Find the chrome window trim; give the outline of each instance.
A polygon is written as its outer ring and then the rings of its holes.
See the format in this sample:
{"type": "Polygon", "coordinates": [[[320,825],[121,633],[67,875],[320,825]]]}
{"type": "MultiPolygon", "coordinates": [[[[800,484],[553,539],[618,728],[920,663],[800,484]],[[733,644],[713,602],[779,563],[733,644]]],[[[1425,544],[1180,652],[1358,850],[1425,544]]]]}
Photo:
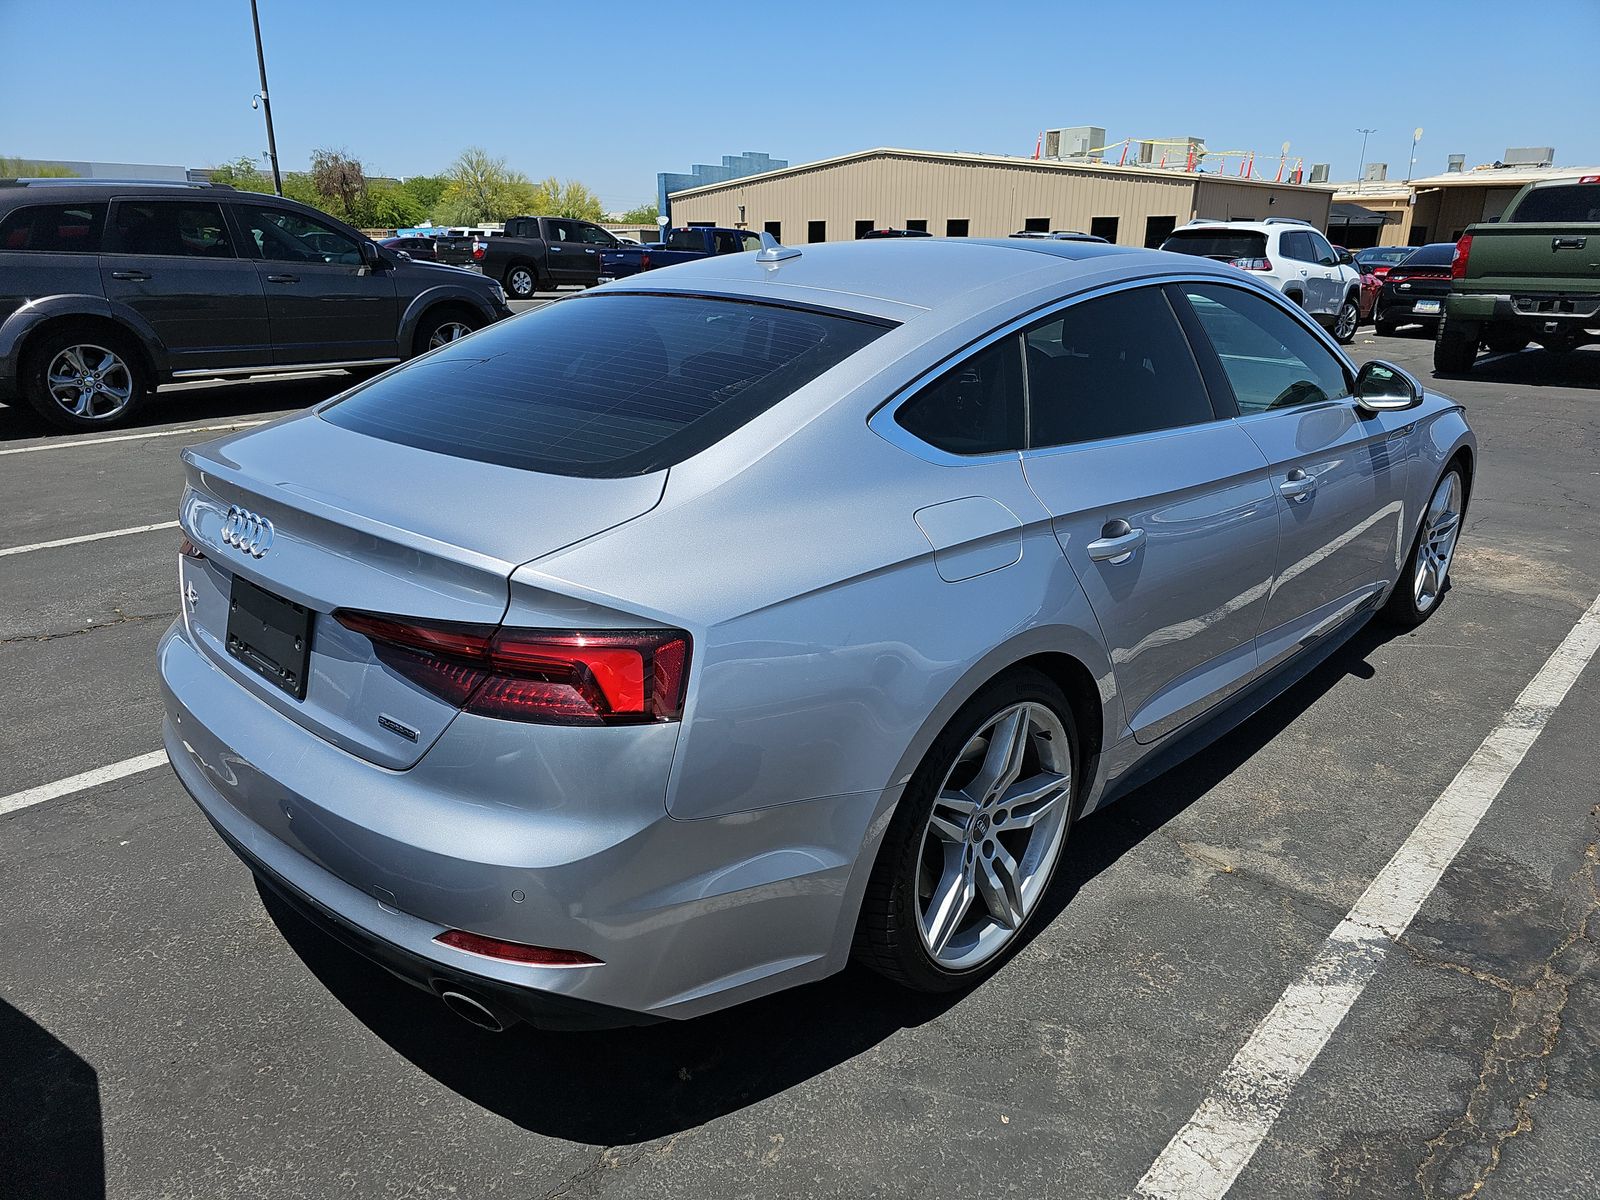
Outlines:
{"type": "MultiPolygon", "coordinates": [[[[1019,335],[1026,327],[1046,321],[1078,304],[1126,290],[1187,284],[1213,284],[1237,289],[1272,301],[1317,335],[1322,345],[1333,352],[1345,368],[1348,386],[1353,387],[1354,367],[1337,343],[1305,312],[1277,291],[1255,281],[1190,271],[1176,271],[1103,284],[1043,304],[964,345],[892,392],[867,418],[868,428],[889,443],[924,460],[942,466],[976,465],[1072,450],[1088,446],[1170,436],[1238,417],[1218,415],[1213,421],[1094,440],[1037,448],[1026,447],[978,455],[960,455],[937,448],[917,437],[894,420],[898,409],[921,389],[955,365],[1005,337],[1019,335]]],[[[1024,353],[1023,387],[1025,431],[1027,427],[1027,373],[1024,353]]],[[[1192,355],[1196,352],[1185,328],[1173,314],[1192,355]]],[[[1195,364],[1204,383],[1204,372],[1195,364]]]]}

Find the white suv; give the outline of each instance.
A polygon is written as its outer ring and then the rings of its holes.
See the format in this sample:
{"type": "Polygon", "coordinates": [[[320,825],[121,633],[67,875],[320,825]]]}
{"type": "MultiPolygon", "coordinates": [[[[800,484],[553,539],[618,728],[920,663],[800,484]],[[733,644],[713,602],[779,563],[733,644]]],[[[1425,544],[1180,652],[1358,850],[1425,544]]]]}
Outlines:
{"type": "Polygon", "coordinates": [[[1331,330],[1339,344],[1352,342],[1360,319],[1360,276],[1354,268],[1343,263],[1327,239],[1308,222],[1290,218],[1268,218],[1262,221],[1197,219],[1174,231],[1161,246],[1162,250],[1204,256],[1229,263],[1256,276],[1280,290],[1331,330]]]}

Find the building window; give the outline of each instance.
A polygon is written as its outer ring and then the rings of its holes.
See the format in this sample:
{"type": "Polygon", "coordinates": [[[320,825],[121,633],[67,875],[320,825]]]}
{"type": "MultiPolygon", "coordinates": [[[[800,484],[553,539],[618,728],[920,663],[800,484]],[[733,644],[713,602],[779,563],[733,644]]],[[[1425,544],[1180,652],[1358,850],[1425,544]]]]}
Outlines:
{"type": "Polygon", "coordinates": [[[1025,218],[1024,227],[1024,232],[1048,232],[1050,229],[1050,218],[1046,217],[1025,218]]]}
{"type": "Polygon", "coordinates": [[[947,219],[946,237],[966,237],[969,233],[969,219],[947,219]]]}
{"type": "Polygon", "coordinates": [[[808,242],[814,243],[826,241],[826,222],[821,220],[810,220],[808,224],[808,242]]]}
{"type": "Polygon", "coordinates": [[[855,220],[855,238],[860,239],[875,228],[875,223],[872,219],[862,220],[855,220]]]}
{"type": "Polygon", "coordinates": [[[764,231],[773,236],[773,238],[781,242],[781,221],[771,220],[764,223],[764,231]]]}
{"type": "Polygon", "coordinates": [[[711,221],[689,221],[687,227],[694,228],[712,228],[716,226],[716,223],[711,221]]]}
{"type": "Polygon", "coordinates": [[[1146,218],[1144,247],[1150,249],[1158,249],[1169,236],[1174,232],[1176,225],[1176,216],[1152,216],[1146,218]]]}
{"type": "Polygon", "coordinates": [[[1408,245],[1424,245],[1428,243],[1428,237],[1429,227],[1425,225],[1413,225],[1408,245]]]}
{"type": "Polygon", "coordinates": [[[916,232],[927,232],[929,222],[925,219],[908,219],[906,222],[906,228],[911,231],[916,232]]]}
{"type": "Polygon", "coordinates": [[[1114,244],[1117,240],[1119,217],[1112,216],[1110,217],[1094,217],[1091,221],[1090,233],[1114,244]]]}

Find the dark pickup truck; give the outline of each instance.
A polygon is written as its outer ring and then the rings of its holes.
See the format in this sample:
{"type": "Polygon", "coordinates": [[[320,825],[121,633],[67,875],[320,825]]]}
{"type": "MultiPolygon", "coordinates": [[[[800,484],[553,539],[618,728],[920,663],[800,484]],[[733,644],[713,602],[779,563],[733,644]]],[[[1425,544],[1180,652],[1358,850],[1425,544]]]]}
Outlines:
{"type": "Polygon", "coordinates": [[[523,216],[506,220],[503,235],[489,237],[480,264],[485,276],[500,281],[511,298],[526,299],[538,292],[571,285],[592,286],[602,278],[602,254],[623,247],[621,242],[602,227],[586,221],[544,216],[523,216]]]}
{"type": "Polygon", "coordinates": [[[1469,371],[1481,344],[1496,353],[1515,352],[1534,342],[1551,351],[1566,351],[1585,343],[1600,342],[1600,174],[1535,182],[1526,186],[1515,196],[1499,220],[1469,226],[1456,245],[1451,266],[1451,281],[1435,343],[1434,367],[1443,374],[1469,371]]]}
{"type": "Polygon", "coordinates": [[[604,273],[611,278],[619,278],[658,268],[717,255],[761,250],[760,235],[748,230],[703,226],[673,228],[668,232],[665,242],[648,246],[626,246],[604,253],[604,273]]]}

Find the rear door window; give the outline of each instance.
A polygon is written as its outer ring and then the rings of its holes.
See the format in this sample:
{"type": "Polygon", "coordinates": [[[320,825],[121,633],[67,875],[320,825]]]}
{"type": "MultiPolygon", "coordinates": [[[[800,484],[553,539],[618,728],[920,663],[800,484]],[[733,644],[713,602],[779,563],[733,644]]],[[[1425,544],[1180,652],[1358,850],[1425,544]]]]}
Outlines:
{"type": "Polygon", "coordinates": [[[1030,448],[1057,446],[1195,425],[1215,419],[1208,394],[1188,342],[1165,295],[1156,288],[1140,288],[1078,303],[1026,331],[1030,448]]]}
{"type": "Polygon", "coordinates": [[[99,253],[107,205],[102,204],[59,204],[26,206],[13,211],[0,220],[0,252],[99,253]]]}
{"type": "Polygon", "coordinates": [[[357,432],[448,455],[552,474],[615,477],[658,471],[705,449],[882,335],[889,325],[848,316],[744,301],[691,297],[602,293],[561,302],[494,326],[402,370],[383,376],[322,411],[323,419],[357,432]]]}
{"type": "Polygon", "coordinates": [[[1510,216],[1501,220],[1523,223],[1543,222],[1548,223],[1600,223],[1600,183],[1543,187],[1531,190],[1510,216]]]}
{"type": "Polygon", "coordinates": [[[119,200],[113,207],[106,248],[108,252],[137,255],[232,258],[236,255],[220,206],[216,203],[160,200],[119,200]]]}

